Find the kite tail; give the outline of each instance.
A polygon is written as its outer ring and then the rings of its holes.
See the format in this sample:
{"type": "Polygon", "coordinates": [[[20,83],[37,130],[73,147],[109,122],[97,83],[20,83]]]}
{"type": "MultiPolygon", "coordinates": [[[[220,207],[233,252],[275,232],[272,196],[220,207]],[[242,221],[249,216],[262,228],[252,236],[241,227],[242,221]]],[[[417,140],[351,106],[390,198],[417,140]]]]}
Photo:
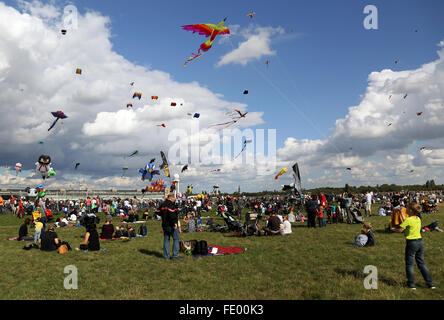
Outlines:
{"type": "Polygon", "coordinates": [[[202,56],[205,52],[200,53],[201,51],[201,50],[199,47],[198,54],[196,54],[192,53],[192,57],[190,57],[184,64],[184,68],[187,64],[187,63],[198,58],[202,56]]]}

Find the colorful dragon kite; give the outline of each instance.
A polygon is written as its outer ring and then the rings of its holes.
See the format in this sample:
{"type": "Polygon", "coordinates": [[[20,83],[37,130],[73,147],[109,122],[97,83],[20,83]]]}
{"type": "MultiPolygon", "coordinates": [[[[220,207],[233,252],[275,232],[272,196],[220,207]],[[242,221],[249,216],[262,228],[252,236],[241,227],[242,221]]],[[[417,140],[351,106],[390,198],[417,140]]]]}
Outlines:
{"type": "Polygon", "coordinates": [[[208,23],[204,24],[200,24],[188,25],[182,26],[183,29],[189,31],[193,31],[193,33],[197,32],[201,35],[204,35],[211,38],[205,42],[201,44],[197,54],[192,53],[192,56],[184,63],[184,67],[189,62],[201,56],[211,48],[216,37],[217,36],[223,34],[230,34],[228,27],[224,26],[224,24],[227,18],[226,18],[217,25],[208,23]]]}

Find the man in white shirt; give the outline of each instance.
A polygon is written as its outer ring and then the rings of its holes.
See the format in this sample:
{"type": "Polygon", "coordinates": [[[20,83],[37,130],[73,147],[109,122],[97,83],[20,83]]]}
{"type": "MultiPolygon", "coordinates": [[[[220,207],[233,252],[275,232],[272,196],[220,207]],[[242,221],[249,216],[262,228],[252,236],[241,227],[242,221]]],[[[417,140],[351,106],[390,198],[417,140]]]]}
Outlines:
{"type": "Polygon", "coordinates": [[[371,208],[372,200],[372,196],[370,192],[367,192],[365,195],[366,202],[365,205],[365,211],[367,216],[371,216],[371,208]]]}

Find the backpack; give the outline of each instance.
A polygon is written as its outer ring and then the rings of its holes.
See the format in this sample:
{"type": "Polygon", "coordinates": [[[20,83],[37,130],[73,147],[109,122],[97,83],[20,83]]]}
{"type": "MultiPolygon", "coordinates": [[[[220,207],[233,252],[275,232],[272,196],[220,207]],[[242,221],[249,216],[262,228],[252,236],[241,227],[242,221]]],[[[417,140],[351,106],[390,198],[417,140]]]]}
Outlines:
{"type": "Polygon", "coordinates": [[[147,229],[146,225],[141,225],[139,229],[139,234],[142,236],[147,236],[147,229]]]}
{"type": "Polygon", "coordinates": [[[207,241],[203,240],[199,241],[198,241],[193,253],[196,255],[208,255],[208,246],[207,241]]]}

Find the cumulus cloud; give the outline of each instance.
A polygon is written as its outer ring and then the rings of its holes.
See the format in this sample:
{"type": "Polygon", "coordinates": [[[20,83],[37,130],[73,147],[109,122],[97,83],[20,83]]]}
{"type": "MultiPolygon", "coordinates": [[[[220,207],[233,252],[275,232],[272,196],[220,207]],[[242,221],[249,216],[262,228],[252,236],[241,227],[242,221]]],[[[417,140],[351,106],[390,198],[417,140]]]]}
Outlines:
{"type": "MultiPolygon", "coordinates": [[[[427,176],[443,173],[444,157],[442,139],[444,135],[442,128],[444,124],[444,49],[439,49],[438,54],[439,58],[414,70],[394,71],[385,69],[379,72],[372,72],[368,78],[369,83],[366,92],[359,105],[350,107],[347,115],[343,119],[338,119],[331,135],[326,140],[318,140],[287,138],[283,148],[278,151],[278,156],[289,164],[296,159],[302,163],[302,167],[312,174],[324,168],[339,169],[334,175],[342,178],[338,185],[351,181],[364,184],[391,183],[418,183],[417,179],[427,176]],[[434,146],[432,150],[419,151],[419,142],[434,146]],[[350,172],[344,170],[349,167],[353,168],[350,172]]],[[[320,178],[307,180],[310,186],[327,185],[327,179],[320,178]]]]}
{"type": "MultiPolygon", "coordinates": [[[[208,125],[229,120],[225,112],[235,109],[249,111],[246,104],[225,100],[222,94],[210,90],[197,82],[186,83],[175,81],[170,74],[131,63],[112,49],[109,18],[95,12],[78,14],[78,28],[70,30],[65,36],[61,34],[60,27],[63,23],[63,10],[53,4],[43,4],[39,1],[23,2],[19,6],[21,11],[0,3],[0,73],[0,105],[14,112],[3,112],[0,121],[0,143],[2,147],[1,163],[10,164],[20,161],[24,167],[23,176],[31,177],[36,160],[40,154],[50,154],[57,174],[56,179],[47,181],[49,187],[65,183],[69,180],[88,182],[92,185],[103,185],[110,184],[123,187],[131,186],[126,177],[121,179],[122,167],[129,166],[129,174],[135,187],[144,184],[134,177],[152,156],[160,160],[159,150],[167,152],[171,144],[168,138],[172,130],[182,129],[188,133],[192,124],[198,122],[204,139],[208,125]],[[48,133],[48,129],[54,119],[49,112],[63,110],[69,118],[61,121],[48,133]],[[139,155],[130,159],[124,157],[134,150],[139,150],[139,155]],[[134,91],[142,92],[142,100],[132,98],[134,91]],[[75,162],[81,162],[81,170],[73,172],[75,162]],[[187,114],[201,113],[200,119],[194,119],[187,114]],[[82,75],[75,74],[76,68],[82,68],[82,75]],[[152,95],[160,96],[158,100],[151,100],[152,95]],[[167,128],[156,127],[164,122],[167,128]],[[133,108],[127,108],[127,103],[133,103],[133,108]],[[171,102],[176,102],[176,107],[171,106],[171,102]],[[43,146],[37,143],[44,140],[43,146]]],[[[250,112],[247,119],[238,122],[239,128],[263,124],[263,112],[250,112]]],[[[13,176],[0,180],[1,184],[13,183],[13,176]]],[[[203,141],[190,140],[192,144],[205,145],[203,141]]],[[[30,184],[36,181],[23,178],[21,182],[30,184]]]]}
{"type": "Polygon", "coordinates": [[[233,63],[234,64],[239,64],[243,66],[253,60],[259,60],[265,56],[272,56],[276,55],[276,51],[271,49],[271,45],[272,37],[276,35],[281,35],[285,33],[284,29],[280,27],[275,28],[273,27],[257,27],[253,28],[248,28],[240,32],[240,35],[246,40],[239,44],[237,48],[233,49],[232,51],[221,57],[217,64],[218,67],[233,63]]]}

